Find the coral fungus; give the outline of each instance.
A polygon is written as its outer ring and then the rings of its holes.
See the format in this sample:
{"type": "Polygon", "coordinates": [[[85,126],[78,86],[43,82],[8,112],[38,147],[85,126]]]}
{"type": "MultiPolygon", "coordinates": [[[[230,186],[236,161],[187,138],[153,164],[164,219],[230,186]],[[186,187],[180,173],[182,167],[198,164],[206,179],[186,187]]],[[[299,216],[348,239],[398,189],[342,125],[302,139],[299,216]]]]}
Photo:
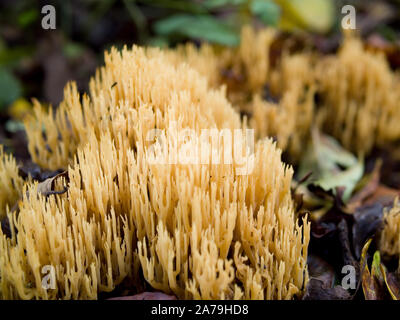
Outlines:
{"type": "Polygon", "coordinates": [[[226,85],[229,100],[252,118],[250,122],[260,137],[270,136],[277,139],[278,146],[289,153],[295,162],[309,136],[313,125],[317,126],[323,131],[333,135],[346,147],[356,152],[369,153],[375,145],[381,146],[400,138],[400,129],[397,124],[400,118],[400,111],[398,107],[400,78],[397,74],[390,70],[388,63],[382,54],[372,52],[364,48],[361,40],[350,35],[346,37],[338,53],[326,56],[309,50],[293,53],[285,49],[272,66],[270,54],[276,41],[280,41],[273,30],[267,29],[256,31],[246,26],[242,31],[242,41],[238,49],[221,49],[205,45],[198,50],[189,45],[171,53],[178,62],[183,60],[208,78],[213,86],[226,85]],[[266,90],[276,98],[271,100],[265,93],[266,90]]]}
{"type": "Polygon", "coordinates": [[[3,146],[0,145],[0,219],[6,217],[7,207],[11,208],[21,195],[22,188],[23,184],[23,180],[18,174],[18,168],[15,159],[11,155],[7,155],[4,151],[3,146]]]}
{"type": "Polygon", "coordinates": [[[375,144],[381,145],[400,138],[400,129],[398,125],[400,117],[400,111],[398,107],[400,78],[390,70],[388,63],[383,55],[370,52],[364,49],[359,39],[349,38],[344,43],[337,56],[327,58],[319,64],[317,72],[320,83],[320,90],[323,118],[323,128],[340,139],[343,145],[356,151],[369,152],[375,144]],[[335,121],[330,120],[334,117],[335,121]]]}
{"type": "MultiPolygon", "coordinates": [[[[68,190],[65,194],[45,196],[37,193],[37,184],[29,183],[25,185],[18,215],[8,213],[13,232],[10,239],[0,232],[0,294],[3,298],[42,299],[96,299],[101,292],[110,292],[120,284],[141,291],[146,281],[152,288],[173,294],[183,299],[288,299],[301,294],[308,279],[306,260],[310,229],[309,223],[296,217],[290,189],[293,170],[281,162],[281,152],[270,139],[260,140],[255,147],[252,170],[244,174],[240,163],[184,164],[149,163],[147,156],[152,149],[172,154],[176,146],[163,144],[159,141],[148,141],[148,134],[154,129],[168,131],[173,124],[178,130],[190,129],[198,133],[203,129],[241,129],[246,127],[227,100],[224,89],[210,88],[206,79],[186,64],[172,63],[170,54],[157,50],[134,47],[120,52],[113,48],[105,57],[105,66],[99,70],[90,84],[90,94],[80,97],[74,84],[65,88],[65,99],[56,111],[47,112],[36,102],[35,117],[25,121],[32,159],[44,168],[68,170],[68,190]],[[43,286],[43,274],[49,269],[51,277],[43,286]]],[[[18,181],[14,162],[7,160],[5,165],[13,168],[0,171],[10,188],[10,178],[18,181]]],[[[261,80],[255,77],[251,83],[258,84],[261,80]]],[[[178,138],[179,147],[185,142],[178,138]]]]}
{"type": "Polygon", "coordinates": [[[394,203],[393,208],[385,210],[384,217],[384,227],[380,239],[380,248],[383,253],[394,256],[400,256],[400,204],[397,198],[394,203]]]}
{"type": "MultiPolygon", "coordinates": [[[[37,182],[19,177],[17,162],[0,148],[0,219],[8,220],[9,232],[0,231],[0,297],[7,299],[97,299],[101,293],[124,288],[138,294],[147,287],[185,299],[291,299],[296,295],[301,296],[308,281],[307,254],[310,232],[310,222],[297,216],[291,193],[293,170],[281,161],[282,149],[296,165],[308,142],[313,126],[333,135],[347,148],[366,155],[376,146],[382,146],[400,139],[399,77],[391,71],[385,58],[364,48],[360,39],[346,37],[337,54],[325,55],[307,50],[292,52],[285,50],[272,63],[270,58],[277,32],[270,29],[257,31],[247,26],[242,31],[242,42],[238,48],[222,48],[205,44],[199,48],[190,44],[167,50],[135,47],[119,51],[114,48],[105,55],[105,64],[91,80],[89,93],[81,96],[73,82],[65,87],[63,102],[55,109],[47,110],[36,100],[33,114],[25,120],[29,152],[34,162],[44,169],[66,170],[57,183],[68,191],[43,194],[37,182]],[[238,146],[236,139],[243,140],[249,126],[257,133],[253,148],[238,146]],[[217,131],[217,136],[204,136],[216,149],[198,150],[205,130],[217,131]],[[183,149],[185,155],[195,161],[176,161],[183,149]],[[230,156],[240,153],[244,162],[230,156]]],[[[380,240],[381,252],[397,256],[400,252],[399,224],[399,201],[385,213],[386,224],[380,240]]]]}

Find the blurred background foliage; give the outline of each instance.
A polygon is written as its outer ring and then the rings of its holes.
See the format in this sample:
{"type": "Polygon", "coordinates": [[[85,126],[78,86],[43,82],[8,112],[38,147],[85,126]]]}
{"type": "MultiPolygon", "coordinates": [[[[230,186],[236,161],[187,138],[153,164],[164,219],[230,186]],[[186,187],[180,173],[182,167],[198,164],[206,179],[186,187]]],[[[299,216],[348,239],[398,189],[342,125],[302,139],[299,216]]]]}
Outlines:
{"type": "Polygon", "coordinates": [[[103,52],[113,45],[119,47],[134,44],[160,46],[172,46],[187,41],[192,41],[198,44],[205,40],[219,45],[236,46],[240,41],[239,37],[241,26],[249,23],[258,26],[272,26],[282,30],[313,35],[316,46],[325,47],[328,40],[338,44],[337,38],[340,34],[341,7],[345,4],[353,4],[357,10],[357,26],[365,36],[372,33],[377,34],[386,41],[397,45],[400,1],[326,0],[105,0],[57,0],[53,1],[31,0],[1,0],[0,5],[0,143],[4,143],[16,132],[22,129],[20,121],[31,108],[31,98],[35,97],[42,101],[55,106],[62,100],[63,88],[67,81],[75,80],[81,91],[87,90],[88,79],[103,60],[103,52]],[[41,8],[47,4],[52,4],[56,9],[56,30],[43,30],[41,26],[42,13],[41,8]]]}

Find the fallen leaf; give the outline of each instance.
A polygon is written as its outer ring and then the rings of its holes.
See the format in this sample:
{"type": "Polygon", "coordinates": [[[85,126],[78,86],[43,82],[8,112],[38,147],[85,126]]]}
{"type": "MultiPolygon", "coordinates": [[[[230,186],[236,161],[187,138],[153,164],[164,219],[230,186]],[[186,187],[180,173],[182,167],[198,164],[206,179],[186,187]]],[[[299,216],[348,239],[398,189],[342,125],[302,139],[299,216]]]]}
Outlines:
{"type": "Polygon", "coordinates": [[[309,179],[308,185],[313,185],[321,188],[325,191],[332,191],[335,195],[339,187],[343,192],[341,199],[345,202],[349,200],[354,189],[357,184],[362,177],[364,172],[364,166],[362,161],[340,146],[336,140],[329,136],[320,133],[317,129],[313,129],[311,141],[301,160],[298,172],[297,177],[302,177],[312,171],[312,179],[309,179]]]}
{"type": "Polygon", "coordinates": [[[335,224],[331,222],[330,223],[326,223],[322,222],[323,223],[316,224],[312,229],[312,236],[317,239],[321,238],[329,234],[330,233],[332,233],[337,230],[337,228],[335,224]]]}
{"type": "Polygon", "coordinates": [[[65,171],[62,173],[58,174],[55,176],[51,178],[49,178],[42,182],[38,184],[38,193],[43,194],[41,195],[47,196],[55,194],[61,194],[65,193],[68,189],[65,186],[63,190],[54,190],[55,186],[55,182],[57,179],[64,178],[68,177],[68,173],[69,172],[65,171]]]}
{"type": "Polygon", "coordinates": [[[360,184],[363,184],[363,187],[359,188],[361,189],[355,193],[348,202],[346,207],[349,212],[354,212],[356,208],[362,205],[363,201],[374,194],[379,185],[380,181],[380,172],[382,164],[382,161],[377,161],[375,165],[374,170],[369,174],[365,176],[361,179],[360,184]]]}
{"type": "Polygon", "coordinates": [[[378,284],[375,278],[371,275],[367,262],[367,257],[368,249],[373,239],[369,239],[364,246],[362,250],[360,265],[361,272],[362,286],[364,294],[364,296],[366,300],[378,300],[378,284]]]}
{"type": "Polygon", "coordinates": [[[311,254],[307,257],[307,262],[309,274],[310,278],[315,279],[322,281],[324,286],[329,287],[333,287],[335,280],[335,272],[333,267],[323,259],[318,256],[311,254]]]}
{"type": "Polygon", "coordinates": [[[353,241],[353,246],[356,258],[359,259],[361,255],[362,249],[367,239],[372,238],[380,229],[382,225],[383,219],[383,206],[379,203],[375,203],[371,205],[366,205],[358,208],[354,214],[354,221],[352,229],[353,241]]]}
{"type": "Polygon", "coordinates": [[[34,180],[41,182],[47,179],[54,177],[59,174],[64,172],[64,170],[57,170],[53,171],[47,170],[43,170],[36,164],[30,161],[27,161],[20,165],[19,166],[19,170],[18,174],[24,179],[26,179],[30,177],[34,180]]]}
{"type": "Polygon", "coordinates": [[[379,286],[375,278],[371,276],[369,272],[365,271],[362,275],[362,284],[364,295],[366,300],[380,300],[378,290],[379,292],[379,286]]]}
{"type": "Polygon", "coordinates": [[[371,153],[366,160],[366,165],[369,169],[373,169],[377,161],[382,161],[382,166],[380,172],[380,180],[381,184],[394,189],[400,189],[400,143],[387,143],[384,148],[375,148],[371,153]]]}
{"type": "Polygon", "coordinates": [[[395,199],[400,196],[400,190],[389,188],[381,184],[377,188],[372,196],[366,199],[365,203],[366,205],[370,204],[379,203],[384,207],[388,206],[392,206],[395,199]]]}
{"type": "Polygon", "coordinates": [[[388,279],[387,270],[381,261],[379,251],[375,251],[370,272],[368,267],[367,256],[368,249],[372,241],[372,237],[366,243],[362,250],[360,265],[362,272],[361,278],[362,280],[362,284],[365,300],[384,300],[388,298],[390,294],[394,300],[397,296],[399,292],[399,288],[397,280],[391,276],[390,279],[390,286],[388,279]]]}
{"type": "Polygon", "coordinates": [[[383,265],[381,265],[381,270],[383,274],[384,280],[388,290],[393,300],[400,300],[400,283],[398,277],[394,276],[396,275],[392,273],[387,273],[383,265]]]}
{"type": "Polygon", "coordinates": [[[342,219],[338,225],[338,234],[340,243],[342,247],[342,251],[343,263],[345,265],[351,265],[356,269],[357,277],[357,279],[360,273],[357,260],[354,258],[353,253],[351,249],[350,242],[349,230],[347,222],[345,219],[342,219]]]}
{"type": "Polygon", "coordinates": [[[331,287],[327,287],[325,283],[321,280],[317,279],[310,279],[307,285],[305,293],[302,300],[348,300],[352,297],[347,290],[340,286],[331,287]]]}

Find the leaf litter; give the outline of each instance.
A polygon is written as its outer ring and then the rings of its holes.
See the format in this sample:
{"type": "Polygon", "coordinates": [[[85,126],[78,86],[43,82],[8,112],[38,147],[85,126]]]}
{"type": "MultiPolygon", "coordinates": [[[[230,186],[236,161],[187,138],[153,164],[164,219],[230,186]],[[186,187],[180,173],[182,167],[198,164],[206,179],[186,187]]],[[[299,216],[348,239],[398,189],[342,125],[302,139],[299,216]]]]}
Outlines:
{"type": "Polygon", "coordinates": [[[297,182],[293,187],[293,195],[298,213],[308,213],[311,221],[311,236],[308,261],[310,278],[303,300],[341,300],[360,299],[373,300],[392,299],[396,300],[400,298],[400,277],[393,265],[397,266],[399,261],[385,261],[378,250],[377,241],[383,226],[384,210],[393,206],[393,202],[400,194],[400,187],[394,184],[387,172],[389,165],[394,175],[400,174],[400,156],[387,150],[376,150],[370,158],[357,157],[342,147],[336,140],[314,129],[311,135],[312,139],[297,169],[297,182]],[[344,275],[341,268],[346,265],[353,266],[356,273],[357,285],[356,289],[345,289],[340,285],[344,275]],[[390,264],[391,270],[387,269],[390,264]]]}

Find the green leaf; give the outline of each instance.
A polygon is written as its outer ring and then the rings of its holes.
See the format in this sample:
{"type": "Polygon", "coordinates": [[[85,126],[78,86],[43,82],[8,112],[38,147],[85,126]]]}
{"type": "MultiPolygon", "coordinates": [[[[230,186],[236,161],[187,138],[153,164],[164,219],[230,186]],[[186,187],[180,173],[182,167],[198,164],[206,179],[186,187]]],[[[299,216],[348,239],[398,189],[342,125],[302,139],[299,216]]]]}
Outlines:
{"type": "Polygon", "coordinates": [[[38,19],[38,10],[36,9],[31,9],[26,11],[25,11],[20,14],[19,15],[17,19],[18,24],[23,28],[25,28],[29,26],[33,23],[38,19]]]}
{"type": "Polygon", "coordinates": [[[169,35],[173,33],[177,33],[181,31],[180,28],[190,23],[194,18],[193,16],[183,14],[181,15],[177,14],[161,20],[157,22],[154,26],[155,31],[157,34],[164,35],[169,35]]]}
{"type": "Polygon", "coordinates": [[[0,67],[0,109],[4,108],[16,100],[20,96],[22,91],[20,83],[18,79],[9,71],[5,68],[0,67]]]}
{"type": "MultiPolygon", "coordinates": [[[[142,1],[137,1],[148,5],[153,7],[157,7],[167,9],[171,9],[171,10],[176,12],[177,11],[195,14],[202,14],[207,12],[205,6],[200,2],[202,1],[192,1],[172,0],[140,0],[142,1]]],[[[136,0],[128,0],[133,2],[136,0]]]]}
{"type": "Polygon", "coordinates": [[[312,134],[312,140],[300,162],[298,173],[298,177],[305,176],[307,173],[312,172],[312,179],[308,182],[321,187],[326,191],[331,191],[336,192],[336,187],[346,187],[342,198],[345,202],[349,200],[354,189],[358,182],[362,178],[364,171],[363,161],[359,160],[352,154],[340,146],[338,142],[331,137],[321,134],[315,129],[312,134]]]}
{"type": "Polygon", "coordinates": [[[280,17],[280,9],[278,5],[272,1],[270,0],[253,0],[251,3],[250,7],[251,11],[254,15],[259,17],[264,24],[276,26],[278,24],[280,17]]]}
{"type": "Polygon", "coordinates": [[[84,46],[79,43],[69,42],[65,44],[63,48],[63,51],[66,57],[71,58],[76,58],[83,54],[85,50],[84,46]]]}
{"type": "Polygon", "coordinates": [[[385,281],[384,280],[381,270],[381,262],[379,250],[374,253],[371,269],[371,275],[375,277],[381,282],[385,281]]]}
{"type": "Polygon", "coordinates": [[[323,177],[314,182],[314,184],[319,186],[326,191],[332,190],[335,191],[336,187],[345,187],[345,190],[343,194],[343,198],[344,202],[348,201],[350,198],[354,189],[358,182],[362,177],[364,171],[364,167],[361,161],[355,165],[344,171],[339,173],[323,173],[323,177]]]}
{"type": "Polygon", "coordinates": [[[154,47],[165,48],[169,47],[168,46],[168,40],[164,37],[151,37],[153,38],[149,38],[146,42],[146,45],[154,47]]]}
{"type": "Polygon", "coordinates": [[[248,0],[207,0],[203,2],[203,5],[208,9],[215,9],[231,5],[231,6],[235,6],[244,4],[248,2],[248,0]]]}
{"type": "Polygon", "coordinates": [[[331,29],[334,23],[336,11],[334,0],[275,0],[276,3],[281,6],[283,13],[282,15],[281,26],[288,29],[303,28],[316,32],[325,33],[331,29]]]}
{"type": "Polygon", "coordinates": [[[21,59],[24,59],[32,57],[34,51],[32,47],[27,47],[17,46],[19,47],[11,48],[3,48],[3,50],[0,50],[0,66],[4,66],[11,67],[18,66],[18,63],[19,65],[21,59]]]}
{"type": "Polygon", "coordinates": [[[197,15],[177,14],[157,22],[154,27],[155,31],[158,35],[165,36],[178,35],[188,37],[194,39],[198,39],[229,46],[234,46],[239,44],[239,34],[231,26],[211,16],[203,15],[197,15]]]}
{"type": "Polygon", "coordinates": [[[371,272],[369,272],[367,261],[367,252],[373,238],[370,238],[362,250],[360,265],[360,271],[362,282],[362,286],[364,294],[366,300],[384,300],[388,292],[393,300],[400,300],[400,285],[399,280],[395,273],[389,273],[384,264],[382,263],[379,251],[375,251],[371,267],[371,272]]]}

